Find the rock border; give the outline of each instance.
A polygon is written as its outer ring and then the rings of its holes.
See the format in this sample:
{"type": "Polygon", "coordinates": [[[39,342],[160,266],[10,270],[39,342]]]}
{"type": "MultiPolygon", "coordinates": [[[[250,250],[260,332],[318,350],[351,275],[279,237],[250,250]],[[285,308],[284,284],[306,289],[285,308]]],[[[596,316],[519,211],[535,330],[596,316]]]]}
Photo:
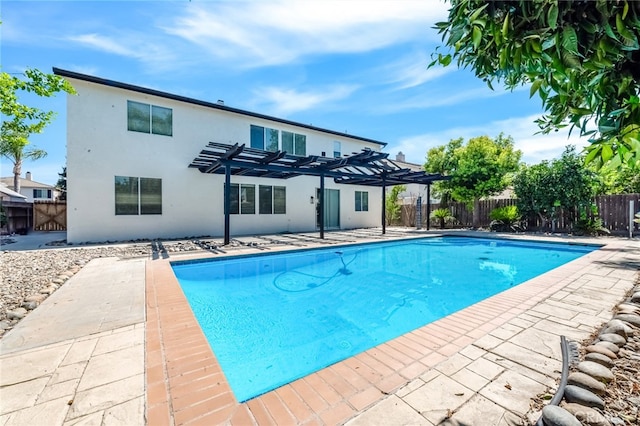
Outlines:
{"type": "MultiPolygon", "coordinates": [[[[608,387],[615,385],[617,377],[616,365],[621,361],[621,357],[630,353],[637,353],[640,348],[640,284],[635,286],[631,296],[615,308],[613,318],[604,325],[594,340],[584,348],[584,358],[568,376],[567,385],[563,392],[563,398],[559,406],[547,405],[542,408],[542,424],[549,426],[568,426],[577,425],[600,426],[620,426],[640,422],[640,413],[636,412],[635,418],[624,414],[614,415],[608,414],[604,397],[608,387]]],[[[640,391],[640,376],[639,378],[637,391],[640,391]]],[[[637,404],[640,405],[640,397],[637,404]]]]}

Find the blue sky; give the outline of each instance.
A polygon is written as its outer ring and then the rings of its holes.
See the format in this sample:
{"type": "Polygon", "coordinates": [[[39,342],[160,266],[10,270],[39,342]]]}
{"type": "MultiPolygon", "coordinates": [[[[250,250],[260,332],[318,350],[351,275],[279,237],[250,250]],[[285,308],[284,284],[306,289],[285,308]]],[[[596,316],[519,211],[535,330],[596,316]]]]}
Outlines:
{"type": "MultiPolygon", "coordinates": [[[[543,113],[539,98],[529,99],[527,87],[511,92],[497,88],[493,92],[469,70],[451,67],[427,69],[431,54],[441,41],[433,26],[435,22],[446,19],[448,4],[441,0],[423,0],[185,1],[2,1],[2,22],[2,72],[19,73],[29,66],[47,72],[56,67],[213,102],[220,100],[231,106],[386,142],[391,159],[401,150],[408,161],[423,164],[427,150],[459,137],[494,136],[502,132],[513,137],[517,148],[523,150],[523,160],[531,164],[558,156],[567,144],[582,146],[587,142],[565,132],[537,136],[534,120],[543,113]]],[[[23,173],[31,170],[34,180],[54,185],[65,163],[66,101],[64,94],[51,99],[23,96],[25,103],[58,112],[56,120],[42,134],[31,137],[32,144],[49,152],[46,158],[23,165],[23,173]]],[[[11,164],[3,159],[1,176],[11,176],[11,164]]]]}

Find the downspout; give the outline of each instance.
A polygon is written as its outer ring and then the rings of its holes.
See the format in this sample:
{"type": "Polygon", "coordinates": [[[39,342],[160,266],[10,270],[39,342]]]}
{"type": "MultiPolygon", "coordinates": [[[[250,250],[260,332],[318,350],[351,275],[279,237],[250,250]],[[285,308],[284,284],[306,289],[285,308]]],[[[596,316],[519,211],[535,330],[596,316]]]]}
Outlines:
{"type": "Polygon", "coordinates": [[[231,174],[231,168],[230,164],[225,164],[225,179],[224,202],[224,245],[228,245],[230,242],[230,198],[231,184],[230,180],[231,174]]]}

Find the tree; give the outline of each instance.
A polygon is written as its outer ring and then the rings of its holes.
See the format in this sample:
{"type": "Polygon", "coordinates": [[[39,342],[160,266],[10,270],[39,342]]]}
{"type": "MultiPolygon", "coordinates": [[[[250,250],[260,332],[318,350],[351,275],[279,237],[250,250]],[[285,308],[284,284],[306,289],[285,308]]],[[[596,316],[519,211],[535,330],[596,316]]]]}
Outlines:
{"type": "Polygon", "coordinates": [[[387,196],[385,200],[385,211],[386,221],[388,225],[393,223],[400,219],[401,211],[401,206],[399,202],[398,203],[399,194],[407,190],[405,185],[397,185],[392,187],[391,192],[387,196]]]}
{"type": "Polygon", "coordinates": [[[44,111],[38,108],[25,105],[20,102],[17,94],[27,92],[48,98],[59,92],[75,93],[73,87],[64,79],[56,75],[44,73],[36,69],[28,69],[24,72],[25,80],[5,72],[0,73],[0,93],[2,102],[0,108],[3,118],[0,130],[0,154],[13,162],[14,188],[16,192],[20,191],[20,177],[23,160],[36,160],[46,156],[46,151],[29,146],[29,139],[32,134],[41,133],[46,126],[51,122],[55,115],[54,111],[44,111]]]}
{"type": "Polygon", "coordinates": [[[548,160],[532,166],[523,166],[513,179],[514,191],[517,197],[517,207],[525,216],[533,214],[539,216],[543,227],[549,222],[554,222],[563,209],[571,221],[575,221],[576,217],[574,213],[580,207],[585,208],[591,205],[598,179],[595,173],[584,166],[584,158],[575,152],[575,146],[567,146],[560,159],[548,160]]]}
{"type": "Polygon", "coordinates": [[[638,170],[634,170],[623,164],[619,168],[603,167],[597,172],[600,179],[600,184],[597,191],[598,194],[619,194],[640,193],[640,174],[638,170]]]}
{"type": "Polygon", "coordinates": [[[437,48],[431,66],[438,63],[446,67],[455,59],[459,67],[469,67],[492,88],[492,82],[503,82],[508,90],[523,85],[530,85],[530,96],[538,94],[547,113],[537,120],[542,132],[546,133],[566,126],[577,127],[582,135],[592,137],[585,161],[594,162],[598,168],[609,161],[615,166],[625,163],[632,169],[640,169],[640,2],[598,0],[594,1],[522,0],[493,1],[477,0],[450,0],[452,5],[447,21],[435,24],[449,53],[439,53],[437,48]]]}
{"type": "Polygon", "coordinates": [[[509,136],[505,137],[501,134],[494,139],[487,136],[482,136],[470,139],[465,146],[462,138],[452,140],[445,146],[436,147],[429,150],[424,168],[427,172],[445,174],[451,176],[451,180],[438,182],[438,192],[443,193],[449,192],[454,199],[468,203],[473,203],[473,227],[479,226],[479,199],[494,195],[504,190],[509,184],[509,178],[510,174],[517,171],[522,152],[514,149],[513,139],[509,136]]]}
{"type": "Polygon", "coordinates": [[[66,166],[64,166],[62,172],[57,174],[60,176],[56,184],[56,188],[60,193],[59,200],[64,201],[67,199],[67,175],[66,166]]]}

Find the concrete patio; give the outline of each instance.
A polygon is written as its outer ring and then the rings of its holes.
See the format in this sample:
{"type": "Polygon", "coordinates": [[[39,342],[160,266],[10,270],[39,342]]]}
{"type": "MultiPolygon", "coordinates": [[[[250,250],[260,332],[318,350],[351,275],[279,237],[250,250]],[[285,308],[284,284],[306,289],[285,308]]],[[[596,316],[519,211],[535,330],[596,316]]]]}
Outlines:
{"type": "MultiPolygon", "coordinates": [[[[560,368],[559,335],[581,342],[611,317],[611,310],[632,287],[640,265],[640,240],[609,238],[577,241],[607,244],[601,249],[436,322],[242,404],[236,402],[170,270],[169,261],[185,259],[186,255],[173,255],[168,259],[94,259],[0,340],[0,426],[32,424],[62,425],[161,424],[311,424],[402,425],[406,424],[497,425],[518,424],[528,411],[532,397],[556,385],[560,368]]],[[[247,245],[210,256],[282,250],[341,242],[382,239],[370,229],[329,233],[327,242],[318,241],[315,234],[298,234],[286,244],[282,236],[250,238],[242,239],[247,245]]],[[[407,233],[393,228],[385,238],[431,235],[435,232],[407,233]]]]}

